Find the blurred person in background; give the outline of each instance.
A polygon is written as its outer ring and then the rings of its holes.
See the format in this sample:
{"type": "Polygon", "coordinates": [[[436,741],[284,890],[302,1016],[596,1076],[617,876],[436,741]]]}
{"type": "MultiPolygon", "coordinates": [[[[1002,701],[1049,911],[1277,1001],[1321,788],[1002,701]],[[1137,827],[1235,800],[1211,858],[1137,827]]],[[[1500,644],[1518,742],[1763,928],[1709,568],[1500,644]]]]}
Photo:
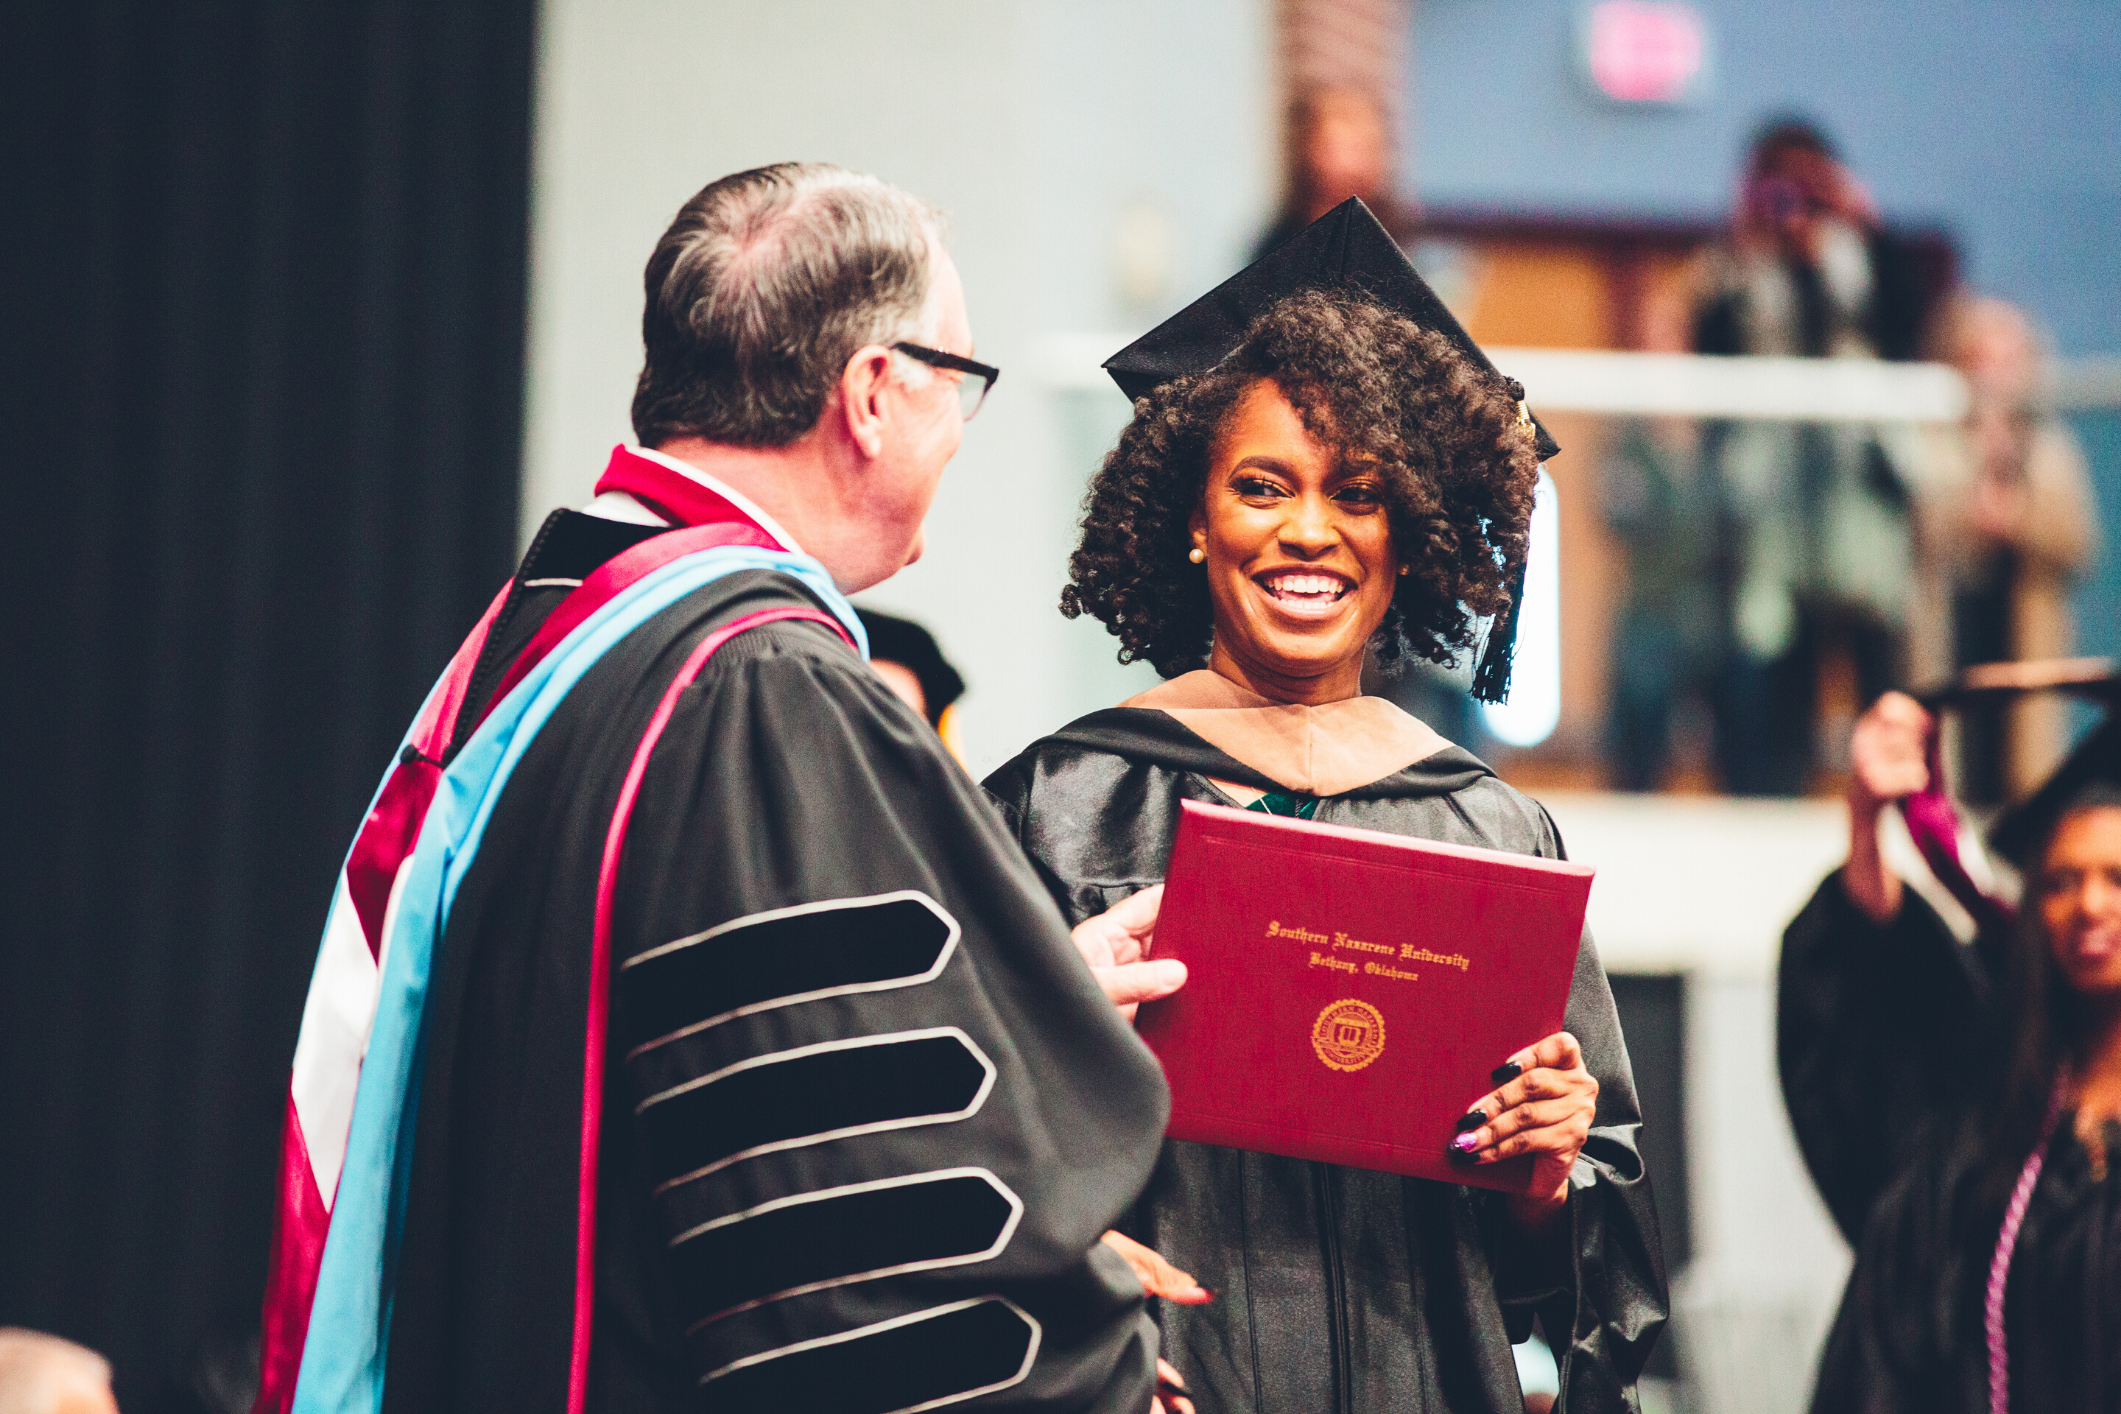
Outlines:
{"type": "Polygon", "coordinates": [[[1283,244],[1350,197],[1362,200],[1402,248],[1414,238],[1415,211],[1395,190],[1395,161],[1389,114],[1379,94],[1353,87],[1320,84],[1298,92],[1289,103],[1284,120],[1284,191],[1280,210],[1255,247],[1254,260],[1283,244]]]}
{"type": "Polygon", "coordinates": [[[1677,752],[1678,716],[1688,708],[1711,701],[1725,645],[1716,595],[1717,503],[1698,466],[1693,428],[1673,419],[1621,419],[1600,469],[1598,492],[1606,525],[1627,555],[1624,595],[1616,611],[1611,643],[1611,686],[1606,727],[1606,758],[1614,789],[1651,792],[1666,786],[1677,752]]]}
{"type": "Polygon", "coordinates": [[[954,755],[963,758],[956,737],[954,707],[965,691],[964,679],[942,652],[933,634],[920,623],[862,606],[856,606],[870,644],[870,664],[907,705],[929,722],[954,755]]]}
{"type": "MultiPolygon", "coordinates": [[[[1926,434],[1918,504],[1922,551],[1919,604],[1911,650],[1912,680],[1932,683],[1977,663],[2065,658],[2076,644],[2069,597],[2099,541],[2095,503],[2084,456],[2065,424],[2041,406],[2044,358],[2041,340],[2023,311],[1992,298],[1959,298],[1946,305],[1932,340],[1935,356],[1957,367],[1966,378],[1971,402],[1963,425],[1926,434]]],[[[2028,793],[2062,758],[2068,729],[2067,702],[2051,694],[1970,704],[1959,717],[1958,790],[1971,804],[1991,806],[2028,793]]]]}
{"type": "MultiPolygon", "coordinates": [[[[924,1408],[984,1395],[989,1408],[1140,1413],[1156,1400],[1156,1338],[1142,1282],[1171,1275],[1141,1250],[1103,1240],[1152,1170],[1169,1103],[1156,1063],[1113,1005],[1170,991],[1184,971],[1170,962],[1088,967],[1154,927],[1154,894],[1069,930],[985,799],[925,724],[863,660],[861,623],[847,598],[916,560],[939,479],[998,370],[977,361],[962,287],[935,209],[877,178],[792,162],[723,177],[685,202],[647,263],[636,446],[615,449],[587,507],[555,511],[416,722],[347,859],[296,1050],[257,1409],[385,1413],[924,1408]]],[[[1166,1300],[1209,1299],[1179,1276],[1166,1300]]]]}
{"type": "Polygon", "coordinates": [[[55,1336],[17,1328],[0,1327],[0,1414],[119,1414],[111,1388],[111,1370],[107,1361],[93,1351],[55,1336]]]}
{"type": "MultiPolygon", "coordinates": [[[[1718,749],[1724,785],[1740,794],[1802,794],[1815,764],[1815,718],[1823,658],[1846,655],[1861,703],[1900,683],[1914,550],[1909,494],[1904,479],[1870,429],[1856,425],[1762,422],[1712,424],[1704,433],[1703,463],[1717,478],[1730,547],[1724,591],[1731,643],[1718,696],[1718,749]]],[[[1788,118],[1768,125],[1751,147],[1729,243],[1713,255],[1694,324],[1698,353],[1845,358],[1912,358],[1920,345],[1924,303],[1912,260],[1880,226],[1868,195],[1815,126],[1788,118]]]]}
{"type": "MultiPolygon", "coordinates": [[[[1691,418],[1619,418],[1597,480],[1605,526],[1627,556],[1623,598],[1617,608],[1611,642],[1611,685],[1606,726],[1606,757],[1613,787],[1648,792],[1666,786],[1673,767],[1697,743],[1678,740],[1690,715],[1706,724],[1727,642],[1725,617],[1718,611],[1720,504],[1713,480],[1700,469],[1699,428],[1691,418]]],[[[1641,313],[1641,346],[1645,351],[1679,353],[1690,348],[1690,313],[1676,284],[1651,293],[1641,313]]]]}
{"type": "MultiPolygon", "coordinates": [[[[1475,683],[1491,700],[1506,695],[1512,570],[1524,557],[1539,458],[1554,449],[1524,411],[1523,390],[1500,376],[1424,287],[1386,232],[1352,202],[1109,361],[1136,413],[1092,483],[1061,612],[1098,618],[1120,641],[1121,661],[1147,660],[1170,681],[1037,741],[985,782],[1067,918],[1088,918],[1165,875],[1184,800],[1552,858],[1562,845],[1546,812],[1426,724],[1359,688],[1366,650],[1386,660],[1468,653],[1493,614],[1475,683]]],[[[1501,1413],[1529,1408],[1510,1350],[1539,1322],[1558,1352],[1563,1406],[1580,1414],[1634,1408],[1633,1386],[1666,1317],[1665,1282],[1631,1073],[1609,983],[1588,935],[1582,939],[1562,1031],[1499,1063],[1493,1092],[1472,1097],[1448,1153],[1469,1166],[1527,1153],[1535,1160],[1528,1185],[1512,1193],[1173,1140],[1123,1229],[1200,1276],[1218,1299],[1158,1311],[1166,1351],[1204,1407],[1222,1414],[1342,1414],[1375,1409],[1501,1413]]]]}
{"type": "Polygon", "coordinates": [[[1998,853],[2022,866],[2025,887],[2014,915],[1963,866],[1933,773],[1935,719],[1911,698],[1890,693],[1863,716],[1853,746],[1850,857],[1789,929],[1782,959],[1780,1037],[1784,1096],[1813,1177],[1858,1254],[1819,1372],[1814,1414],[1968,1414],[1991,1410],[2113,1409],[2121,1339],[2121,1124],[2121,719],[2110,718],[1991,836],[1998,853]],[[1876,842],[1879,812],[1897,800],[1941,880],[1974,918],[1974,941],[1962,944],[1938,909],[1889,869],[1876,842]]]}

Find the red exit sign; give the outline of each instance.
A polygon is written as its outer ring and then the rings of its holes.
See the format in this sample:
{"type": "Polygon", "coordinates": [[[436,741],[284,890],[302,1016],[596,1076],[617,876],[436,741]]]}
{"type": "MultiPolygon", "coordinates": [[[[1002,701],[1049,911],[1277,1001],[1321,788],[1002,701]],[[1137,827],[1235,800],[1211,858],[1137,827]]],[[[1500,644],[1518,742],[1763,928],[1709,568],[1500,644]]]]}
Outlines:
{"type": "Polygon", "coordinates": [[[1677,104],[1698,96],[1708,68],[1707,26],[1693,6],[1678,0],[1599,0],[1585,10],[1582,25],[1582,56],[1589,80],[1600,93],[1617,102],[1633,104],[1677,104]]]}

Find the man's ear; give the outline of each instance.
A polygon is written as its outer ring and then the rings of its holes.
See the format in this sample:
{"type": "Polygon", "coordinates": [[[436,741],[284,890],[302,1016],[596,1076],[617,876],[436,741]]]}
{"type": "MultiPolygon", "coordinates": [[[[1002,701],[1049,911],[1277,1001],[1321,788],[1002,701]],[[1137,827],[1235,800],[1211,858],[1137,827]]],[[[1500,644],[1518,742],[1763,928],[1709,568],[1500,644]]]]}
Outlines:
{"type": "Polygon", "coordinates": [[[838,388],[840,409],[848,436],[866,457],[873,460],[882,454],[884,444],[885,400],[890,383],[891,352],[879,345],[869,345],[856,350],[845,367],[838,388]]]}

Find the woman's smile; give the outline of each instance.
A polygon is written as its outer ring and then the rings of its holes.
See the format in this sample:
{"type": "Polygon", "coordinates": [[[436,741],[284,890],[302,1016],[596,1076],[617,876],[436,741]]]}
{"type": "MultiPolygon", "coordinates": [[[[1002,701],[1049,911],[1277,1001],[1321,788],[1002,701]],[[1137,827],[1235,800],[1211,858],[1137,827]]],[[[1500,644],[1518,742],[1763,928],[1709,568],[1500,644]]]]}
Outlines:
{"type": "Polygon", "coordinates": [[[1327,620],[1347,610],[1349,593],[1355,588],[1355,581],[1343,574],[1306,567],[1279,567],[1253,573],[1250,578],[1277,610],[1295,620],[1313,624],[1327,620]]]}
{"type": "Polygon", "coordinates": [[[2106,969],[2121,952],[2121,921],[2111,917],[2100,918],[2079,916],[2071,921],[2057,937],[2057,953],[2065,971],[2073,976],[2106,969]]]}

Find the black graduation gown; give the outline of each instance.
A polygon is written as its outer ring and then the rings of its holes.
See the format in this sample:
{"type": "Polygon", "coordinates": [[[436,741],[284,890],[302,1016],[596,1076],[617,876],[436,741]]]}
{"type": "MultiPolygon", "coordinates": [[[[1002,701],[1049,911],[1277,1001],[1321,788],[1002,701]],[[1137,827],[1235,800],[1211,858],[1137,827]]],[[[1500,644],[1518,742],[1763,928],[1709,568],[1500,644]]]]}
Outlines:
{"type": "MultiPolygon", "coordinates": [[[[1133,1199],[1153,1164],[1169,1103],[1153,1059],[1097,989],[1055,909],[991,806],[923,723],[827,628],[799,621],[758,627],[729,642],[684,693],[650,760],[622,857],[614,923],[589,1408],[599,1411],[799,1409],[883,1413],[1001,1385],[981,1408],[1140,1411],[1151,1392],[1156,1338],[1132,1272],[1099,1238],[1133,1199]]],[[[565,1408],[573,1308],[582,1052],[596,875],[620,782],[660,696],[693,645],[720,624],[759,608],[818,603],[791,577],[748,570],[720,579],[649,620],[594,665],[544,727],[504,788],[439,943],[428,1007],[390,1319],[386,1414],[521,1414],[565,1408]]],[[[536,548],[517,580],[581,576],[599,554],[560,561],[536,548]]],[[[530,631],[512,623],[494,637],[519,644],[530,631]]]]}
{"type": "MultiPolygon", "coordinates": [[[[1520,1241],[1493,1192],[1193,1143],[1167,1142],[1149,1186],[1123,1228],[1219,1293],[1206,1307],[1158,1303],[1165,1354],[1183,1373],[1202,1409],[1220,1414],[1364,1414],[1377,1410],[1522,1412],[1523,1401],[1509,1345],[1528,1336],[1536,1312],[1562,1363],[1563,1408],[1580,1412],[1630,1409],[1632,1386],[1667,1315],[1666,1285],[1649,1186],[1637,1140],[1639,1113],[1617,1016],[1595,948],[1584,938],[1566,1017],[1601,1088],[1597,1119],[1576,1171],[1565,1227],[1540,1244],[1520,1241]]],[[[1085,717],[1029,748],[985,781],[1063,912],[1076,922],[1163,878],[1183,799],[1228,804],[1209,777],[1266,789],[1283,788],[1153,708],[1115,708],[1085,717]]],[[[1562,845],[1547,814],[1463,750],[1449,748],[1380,780],[1318,801],[1316,820],[1558,858],[1562,845]]]]}
{"type": "MultiPolygon", "coordinates": [[[[1983,1192],[1979,1167],[1987,1152],[1977,1131],[1934,1132],[1917,1145],[1906,1170],[1873,1210],[1821,1367],[1813,1414],[1985,1414],[1989,1407],[1985,1290],[2004,1204],[1983,1192]]],[[[2065,1115],[2029,1204],[2013,1260],[2004,1306],[2013,1411],[2069,1411],[2073,1414],[2114,1414],[2121,1409],[2121,1162],[2110,1163],[2100,1179],[2065,1115]]],[[[2107,1153],[2121,1161],[2121,1127],[2107,1124],[2107,1153]]]]}
{"type": "MultiPolygon", "coordinates": [[[[1837,870],[1785,931],[1778,986],[1778,1049],[1785,1102],[1812,1178],[1858,1256],[1819,1370],[1814,1414],[1956,1414],[1988,1410],[1985,1289],[2004,1208],[2000,1194],[1982,1191],[1990,1144],[1980,1128],[1979,1103],[2006,1060],[1996,999],[2007,940],[1987,934],[1962,945],[1927,901],[1908,888],[1896,918],[1880,926],[1853,905],[1837,870]]],[[[2005,1306],[2012,1409],[2121,1411],[2121,1167],[2100,1181],[2065,1116],[2034,1192],[2013,1261],[2005,1306]]],[[[2109,1151],[2121,1160],[2121,1128],[2108,1127],[2109,1151]]]]}
{"type": "Polygon", "coordinates": [[[1957,1125],[1963,1087],[1939,1087],[1938,1076],[1982,1077],[2002,1063],[1990,1005],[2002,960],[2000,939],[1962,946],[1933,908],[1914,889],[1904,889],[1902,910],[1889,924],[1877,925],[1850,900],[1839,870],[1827,878],[1785,933],[1778,972],[1777,1044],[1782,1092],[1798,1144],[1818,1190],[1851,1247],[1860,1246],[1865,1219],[1883,1192],[1904,1169],[1927,1134],[1957,1125]]]}

